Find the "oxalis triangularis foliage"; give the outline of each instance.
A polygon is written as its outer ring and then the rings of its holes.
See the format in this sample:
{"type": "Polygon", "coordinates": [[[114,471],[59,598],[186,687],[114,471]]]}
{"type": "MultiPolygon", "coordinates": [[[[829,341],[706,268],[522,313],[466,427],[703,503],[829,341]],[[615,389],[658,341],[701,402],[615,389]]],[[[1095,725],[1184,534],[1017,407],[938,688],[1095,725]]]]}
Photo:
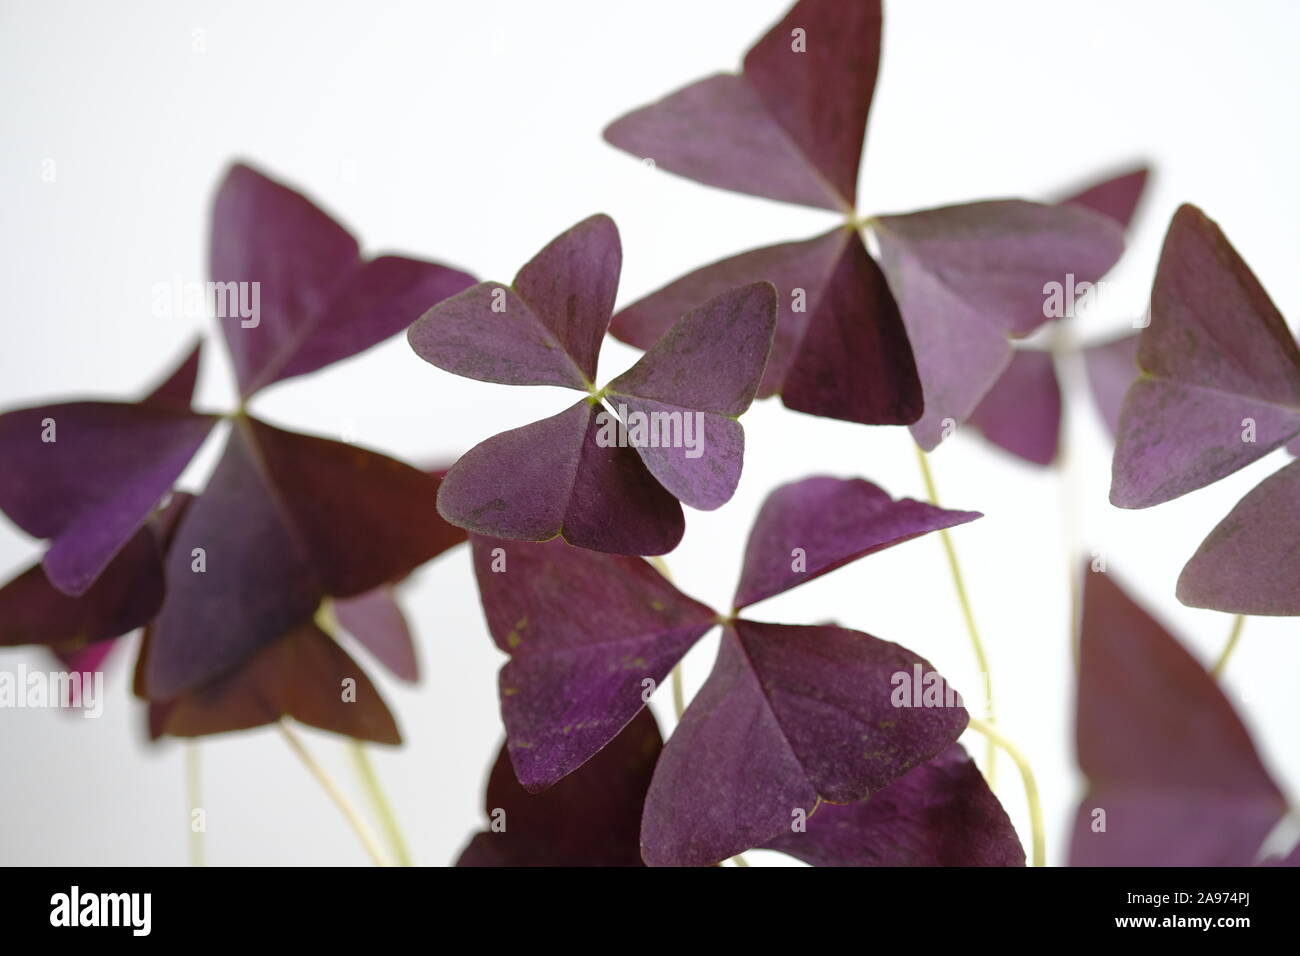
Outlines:
{"type": "MultiPolygon", "coordinates": [[[[239,406],[221,415],[193,409],[200,347],[139,401],[50,404],[0,415],[0,510],[48,547],[41,561],[0,588],[0,644],[45,644],[76,674],[96,674],[117,637],[142,629],[134,681],[153,737],[193,737],[278,723],[380,863],[388,854],[290,729],[290,718],[358,740],[398,743],[397,721],[340,640],[348,632],[400,679],[417,678],[416,651],[393,590],[411,571],[468,537],[488,631],[507,657],[498,686],[506,740],[488,779],[485,830],[471,839],[458,865],[716,865],[757,847],[818,865],[1023,865],[1026,852],[991,787],[995,744],[1011,753],[1027,787],[1033,862],[1045,861],[1041,815],[1030,765],[993,724],[990,672],[948,530],[980,515],[938,507],[926,453],[968,423],[1003,450],[1038,466],[1061,462],[1063,381],[1087,381],[1116,440],[1112,502],[1145,508],[1206,485],[1300,435],[1300,351],[1263,289],[1214,224],[1188,206],[1171,223],[1142,332],[1080,348],[1070,326],[1117,260],[1148,175],[1142,166],[1046,202],[1000,199],[900,214],[862,215],[857,178],[880,57],[881,4],[867,0],[802,0],[745,54],[742,72],[705,78],[611,123],[605,139],[641,159],[704,184],[836,212],[842,220],[824,235],[741,253],[701,268],[616,312],[622,246],[613,220],[596,214],[555,237],[506,285],[405,256],[362,257],[352,235],[302,195],[238,164],[217,190],[210,259],[221,327],[237,378],[239,406]],[[419,357],[456,375],[513,386],[556,385],[583,393],[568,410],[483,440],[449,469],[420,470],[373,451],[275,428],[247,410],[264,388],[342,360],[402,331],[419,357]],[[738,419],[755,400],[777,395],[790,410],[856,423],[910,427],[931,502],[896,499],[864,478],[809,477],[772,490],[753,523],[732,607],[720,612],[688,597],[645,557],[671,553],[686,532],[684,505],[707,511],[727,504],[740,480],[746,436],[738,419]],[[984,684],[984,716],[973,716],[932,665],[901,645],[832,624],[772,624],[753,619],[751,606],[875,552],[935,530],[942,538],[984,684]],[[713,627],[723,631],[713,672],[687,707],[677,662],[713,627]],[[175,485],[214,428],[226,429],[225,452],[197,495],[175,485]],[[607,331],[645,352],[632,368],[600,386],[596,363],[607,331]],[[671,674],[676,723],[666,740],[647,704],[671,674]],[[956,740],[969,726],[989,740],[983,774],[956,740]]],[[[1240,635],[1240,615],[1222,659],[1209,672],[1095,566],[1080,589],[1078,763],[1088,781],[1070,846],[1071,865],[1296,863],[1266,843],[1287,805],[1215,680],[1240,635]]],[[[1295,614],[1294,464],[1259,485],[1205,540],[1178,583],[1183,602],[1238,613],[1295,614]]],[[[366,767],[393,853],[410,862],[396,824],[366,767]]]]}

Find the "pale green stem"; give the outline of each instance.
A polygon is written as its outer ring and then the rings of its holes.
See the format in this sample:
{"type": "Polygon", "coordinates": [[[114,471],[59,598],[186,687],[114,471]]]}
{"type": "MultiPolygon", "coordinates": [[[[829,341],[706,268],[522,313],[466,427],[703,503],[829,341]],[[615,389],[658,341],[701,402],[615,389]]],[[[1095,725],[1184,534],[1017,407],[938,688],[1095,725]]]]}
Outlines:
{"type": "Polygon", "coordinates": [[[399,866],[409,867],[414,865],[410,852],[393,808],[381,784],[369,755],[362,741],[353,739],[349,745],[358,774],[368,795],[399,866]]]}
{"type": "Polygon", "coordinates": [[[378,866],[389,865],[378,842],[366,822],[343,792],[310,753],[286,721],[282,720],[278,726],[287,743],[336,805],[356,833],[374,864],[378,866]]]}
{"type": "MultiPolygon", "coordinates": [[[[947,529],[940,529],[939,535],[945,551],[955,590],[960,604],[972,647],[983,681],[985,708],[985,716],[990,724],[995,723],[991,674],[988,661],[975,619],[971,603],[954,545],[947,529]]],[[[927,453],[917,444],[916,451],[929,500],[935,507],[939,507],[939,500],[927,453]]],[[[986,774],[991,788],[995,785],[996,774],[996,748],[990,738],[986,751],[986,774]]]]}
{"type": "Polygon", "coordinates": [[[731,859],[733,866],[742,867],[749,867],[750,865],[742,854],[738,854],[731,859]]]}
{"type": "Polygon", "coordinates": [[[969,727],[984,735],[988,741],[1002,748],[1018,767],[1023,781],[1030,818],[1032,849],[1032,865],[1036,867],[1045,867],[1045,850],[1044,829],[1041,804],[1036,783],[1029,763],[1020,751],[990,724],[973,717],[969,721],[969,727]]]}
{"type": "MultiPolygon", "coordinates": [[[[184,755],[187,799],[189,806],[188,823],[190,831],[189,840],[189,855],[191,867],[205,867],[204,831],[194,828],[194,811],[201,808],[201,782],[199,744],[193,740],[185,744],[184,755]]],[[[206,813],[203,814],[204,826],[206,826],[206,813]]]]}
{"type": "Polygon", "coordinates": [[[1239,614],[1235,616],[1228,640],[1220,656],[1210,672],[1215,679],[1220,679],[1225,671],[1227,664],[1239,641],[1245,624],[1245,615],[1239,614]]]}

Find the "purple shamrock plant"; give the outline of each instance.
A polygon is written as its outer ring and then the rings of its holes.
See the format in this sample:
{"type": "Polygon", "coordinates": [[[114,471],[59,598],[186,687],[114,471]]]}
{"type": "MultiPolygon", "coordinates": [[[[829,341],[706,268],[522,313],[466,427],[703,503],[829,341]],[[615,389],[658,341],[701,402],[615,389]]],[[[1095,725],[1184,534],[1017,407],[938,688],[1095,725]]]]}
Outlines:
{"type": "MultiPolygon", "coordinates": [[[[1146,508],[1212,484],[1300,435],[1300,349],[1266,291],[1214,222],[1192,205],[1177,210],[1165,238],[1151,296],[1149,325],[1139,334],[1136,355],[1141,374],[1124,397],[1113,464],[1111,503],[1124,508],[1146,508]]],[[[1177,584],[1177,596],[1184,604],[1240,614],[1300,615],[1300,596],[1294,584],[1300,576],[1300,520],[1300,470],[1293,461],[1248,493],[1208,536],[1184,568],[1177,584]]]]}
{"type": "Polygon", "coordinates": [[[737,419],[751,404],[769,354],[776,321],[776,296],[770,284],[761,281],[724,291],[681,315],[633,367],[598,390],[594,384],[600,347],[610,322],[622,264],[618,230],[610,218],[597,214],[558,236],[519,271],[512,285],[483,282],[434,306],[411,327],[407,336],[415,353],[438,367],[469,378],[512,385],[553,385],[585,391],[587,396],[556,416],[491,437],[466,453],[447,474],[438,495],[438,510],[446,520],[477,535],[540,542],[560,536],[576,546],[617,554],[656,555],[673,550],[685,530],[680,502],[705,510],[718,508],[733,496],[743,463],[744,433],[737,419]]]}
{"type": "MultiPolygon", "coordinates": [[[[655,765],[640,822],[641,857],[650,865],[709,865],[774,841],[794,855],[820,856],[824,831],[810,824],[822,803],[856,804],[888,788],[914,768],[940,757],[932,776],[915,777],[893,797],[934,807],[926,820],[936,828],[958,825],[962,812],[951,794],[976,785],[950,750],[969,721],[961,700],[925,660],[897,645],[844,627],[767,624],[739,617],[740,610],[872,553],[935,530],[969,522],[979,514],[946,510],[908,499],[896,500],[868,481],[815,477],[780,487],[767,498],[752,529],[731,613],[724,615],[684,595],[644,559],[578,549],[560,541],[527,544],[471,535],[475,567],[486,618],[494,640],[511,657],[500,674],[500,697],[510,759],[522,787],[531,794],[559,784],[599,754],[645,707],[650,697],[690,647],[715,626],[723,626],[722,642],[712,674],[685,712],[655,765]]],[[[889,828],[888,813],[849,812],[830,827],[889,828]]],[[[1015,851],[997,838],[982,846],[990,860],[1014,861],[1015,851]]],[[[908,832],[897,839],[920,850],[933,834],[908,832]]],[[[1015,842],[1006,827],[992,831],[1015,842]]]]}
{"type": "Polygon", "coordinates": [[[821,237],[748,251],[694,271],[618,313],[612,332],[627,343],[646,348],[683,312],[725,289],[756,280],[770,280],[779,291],[779,317],[773,352],[758,395],[779,394],[788,408],[863,424],[908,424],[920,446],[930,451],[973,413],[1013,360],[1012,340],[1026,337],[1046,322],[1042,288],[1050,281],[1096,282],[1118,259],[1124,242],[1113,213],[1121,215],[1140,182],[1117,180],[1062,205],[1003,199],[864,219],[856,211],[858,171],[880,57],[882,15],[879,1],[802,0],[746,53],[742,73],[711,75],[613,122],[604,133],[611,144],[679,175],[719,188],[840,212],[846,221],[821,237]],[[860,231],[869,229],[879,247],[879,264],[868,252],[860,231]]]}
{"type": "Polygon", "coordinates": [[[413,647],[390,588],[412,570],[466,538],[430,507],[441,477],[353,445],[280,430],[248,414],[247,403],[272,383],[316,371],[367,349],[400,331],[429,306],[472,285],[473,277],[440,264],[396,256],[362,258],[356,239],[306,197],[244,165],[235,165],[217,191],[211,236],[211,292],[235,371],[240,399],[238,409],[225,416],[197,413],[190,406],[199,368],[199,348],[160,387],[136,403],[74,402],[19,410],[0,416],[0,448],[10,466],[0,476],[0,508],[28,533],[51,540],[42,562],[0,589],[0,644],[46,643],[77,671],[100,664],[110,640],[144,626],[135,682],[136,694],[149,700],[150,735],[197,736],[278,722],[283,716],[358,739],[397,744],[397,725],[374,685],[329,632],[342,626],[403,679],[415,677],[413,647]],[[225,450],[201,494],[172,493],[175,483],[215,425],[229,421],[225,450]]]}

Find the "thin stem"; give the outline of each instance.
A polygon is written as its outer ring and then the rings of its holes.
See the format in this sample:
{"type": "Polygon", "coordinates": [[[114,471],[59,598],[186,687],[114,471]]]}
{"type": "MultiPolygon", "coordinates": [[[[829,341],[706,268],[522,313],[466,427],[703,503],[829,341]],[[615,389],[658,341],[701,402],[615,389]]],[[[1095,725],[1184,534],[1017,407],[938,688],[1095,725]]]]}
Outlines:
{"type": "Polygon", "coordinates": [[[378,866],[387,866],[388,862],[368,825],[338,786],[311,755],[302,742],[286,721],[282,720],[278,726],[287,743],[334,802],[357,834],[373,863],[378,866]]]}
{"type": "MultiPolygon", "coordinates": [[[[195,829],[194,811],[201,808],[201,785],[199,745],[193,741],[186,742],[184,756],[187,800],[189,807],[189,851],[190,865],[196,867],[205,867],[204,829],[195,829]]],[[[204,828],[207,820],[204,815],[204,828]]]]}
{"type": "Polygon", "coordinates": [[[410,852],[394,810],[381,784],[369,755],[362,741],[354,739],[349,741],[349,745],[357,771],[378,816],[389,845],[393,851],[399,866],[409,867],[414,865],[410,852]]]}
{"type": "MultiPolygon", "coordinates": [[[[680,724],[685,708],[684,693],[683,664],[679,661],[674,667],[671,673],[673,708],[676,721],[680,724]]],[[[672,582],[672,575],[667,562],[660,556],[651,556],[646,559],[653,565],[666,580],[672,582]]]]}
{"type": "MultiPolygon", "coordinates": [[[[939,533],[946,555],[955,590],[959,601],[978,667],[982,674],[986,717],[990,724],[995,721],[991,675],[987,657],[978,629],[960,565],[952,539],[947,529],[941,529],[939,533]]],[[[927,453],[917,444],[916,452],[929,500],[935,507],[939,507],[939,500],[927,453]]],[[[996,749],[991,739],[986,750],[986,774],[991,788],[994,784],[996,773],[996,749]]]]}
{"type": "Polygon", "coordinates": [[[738,854],[731,859],[732,865],[739,867],[750,867],[750,865],[742,854],[738,854]]]}
{"type": "Polygon", "coordinates": [[[1221,678],[1228,662],[1238,643],[1242,633],[1246,619],[1245,615],[1239,614],[1235,616],[1228,640],[1220,656],[1211,671],[1211,675],[1217,679],[1221,678]]]}
{"type": "Polygon", "coordinates": [[[989,723],[972,716],[969,720],[969,727],[984,735],[988,741],[1002,748],[1016,764],[1020,772],[1024,786],[1029,811],[1032,843],[1032,865],[1036,867],[1045,867],[1045,852],[1044,829],[1041,804],[1035,779],[1028,761],[1018,749],[989,723]]]}

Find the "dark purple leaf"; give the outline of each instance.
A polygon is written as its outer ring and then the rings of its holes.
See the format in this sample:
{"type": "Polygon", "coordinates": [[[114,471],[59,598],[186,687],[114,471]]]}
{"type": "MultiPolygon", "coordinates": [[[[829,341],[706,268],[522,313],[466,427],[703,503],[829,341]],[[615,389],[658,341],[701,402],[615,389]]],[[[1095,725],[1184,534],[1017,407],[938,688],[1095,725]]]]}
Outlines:
{"type": "Polygon", "coordinates": [[[1193,206],[1184,205],[1176,212],[1165,239],[1151,297],[1150,323],[1139,335],[1138,363],[1143,373],[1126,394],[1115,451],[1110,501],[1118,507],[1135,508],[1155,505],[1208,485],[1256,460],[1300,433],[1300,354],[1285,322],[1259,282],[1213,221],[1193,206]]]}
{"type": "Polygon", "coordinates": [[[168,593],[154,627],[154,641],[146,684],[149,697],[161,700],[203,683],[236,666],[257,649],[311,621],[324,596],[351,597],[405,576],[415,567],[464,539],[463,533],[439,520],[434,507],[438,478],[386,457],[357,447],[279,430],[244,415],[236,419],[225,451],[203,494],[190,505],[181,521],[167,559],[168,593]]]}
{"type": "Polygon", "coordinates": [[[740,620],[725,630],[715,668],[665,747],[648,793],[642,829],[642,856],[651,865],[709,865],[752,847],[765,845],[787,829],[799,815],[811,815],[821,800],[843,803],[861,800],[948,748],[967,725],[966,709],[946,699],[947,686],[925,661],[905,649],[863,633],[832,627],[793,627],[740,620]],[[933,676],[940,706],[894,706],[898,674],[908,682],[921,673],[933,676]]]}
{"type": "Polygon", "coordinates": [[[781,851],[815,866],[863,867],[918,866],[1024,866],[1026,857],[1012,824],[976,766],[957,743],[945,752],[908,772],[866,800],[846,805],[821,804],[806,822],[806,830],[789,832],[768,843],[766,848],[781,851]]]}
{"type": "Polygon", "coordinates": [[[588,391],[595,380],[600,346],[612,314],[621,268],[621,246],[616,226],[608,216],[596,214],[559,235],[518,272],[511,288],[487,281],[428,310],[411,328],[407,337],[414,351],[427,361],[443,369],[468,378],[513,385],[558,385],[588,391]]]}
{"type": "Polygon", "coordinates": [[[237,420],[232,428],[224,452],[201,495],[190,504],[180,522],[166,560],[167,593],[153,630],[146,682],[149,699],[166,699],[211,680],[287,633],[311,621],[322,596],[321,578],[302,539],[289,527],[259,457],[253,430],[237,420]]]}
{"type": "Polygon", "coordinates": [[[1178,600],[1191,606],[1252,615],[1300,615],[1300,556],[1295,543],[1300,540],[1300,462],[1292,462],[1251,490],[1211,532],[1181,572],[1177,586],[1178,600]]]}
{"type": "Polygon", "coordinates": [[[400,734],[387,704],[361,668],[336,643],[314,625],[307,622],[265,645],[235,670],[165,702],[156,702],[151,708],[152,736],[194,737],[251,728],[276,722],[289,716],[302,723],[356,739],[394,745],[401,743],[400,734]]]}
{"type": "Polygon", "coordinates": [[[583,766],[543,793],[529,794],[516,780],[507,749],[503,745],[488,780],[485,807],[489,820],[502,829],[490,829],[475,835],[455,865],[465,867],[530,866],[642,866],[639,839],[642,806],[663,741],[651,710],[641,710],[625,728],[583,766]]]}
{"type": "Polygon", "coordinates": [[[686,313],[630,370],[612,381],[606,389],[606,400],[631,430],[637,421],[653,430],[653,441],[643,436],[633,444],[649,471],[667,491],[686,504],[706,510],[719,507],[733,496],[743,465],[744,433],[737,419],[751,404],[766,362],[776,322],[776,293],[771,283],[761,282],[727,291],[686,313]]]}
{"type": "Polygon", "coordinates": [[[746,55],[743,76],[724,74],[706,78],[614,122],[604,131],[607,141],[639,157],[653,159],[657,166],[706,184],[780,200],[839,210],[854,208],[859,162],[879,59],[881,15],[879,2],[842,3],[835,0],[802,0],[746,55]]]}
{"type": "Polygon", "coordinates": [[[560,535],[572,544],[600,551],[627,554],[662,554],[675,548],[685,528],[680,504],[654,479],[632,447],[600,447],[599,407],[585,398],[559,415],[496,435],[474,447],[453,466],[443,481],[437,500],[438,511],[448,521],[475,534],[529,541],[544,541],[560,535]]]}
{"type": "Polygon", "coordinates": [[[1051,464],[1057,453],[1061,420],[1061,393],[1051,352],[1018,348],[1005,370],[969,418],[969,424],[979,429],[987,439],[1010,453],[1031,463],[1045,466],[1051,464]]]}
{"type": "Polygon", "coordinates": [[[1112,437],[1118,433],[1120,414],[1127,389],[1139,375],[1137,361],[1138,333],[1126,333],[1114,339],[1083,350],[1084,362],[1090,390],[1099,412],[1112,437]]]}
{"type": "Polygon", "coordinates": [[[0,471],[0,508],[23,530],[36,537],[53,539],[43,561],[51,583],[67,594],[82,595],[138,529],[199,449],[216,419],[168,407],[88,401],[29,408],[0,415],[0,456],[6,463],[0,471]]]}
{"type": "Polygon", "coordinates": [[[906,325],[924,392],[925,414],[911,429],[924,449],[932,450],[953,427],[967,420],[1013,357],[1009,339],[1025,336],[1047,321],[1046,284],[1052,282],[1094,282],[1116,262],[1124,246],[1120,229],[1114,221],[1087,209],[1010,200],[975,203],[879,218],[876,227],[883,268],[906,325]]]}
{"type": "Polygon", "coordinates": [[[781,392],[786,405],[797,410],[868,424],[897,424],[914,422],[922,410],[921,391],[905,329],[882,273],[867,253],[856,230],[840,227],[813,239],[752,250],[699,269],[624,309],[614,319],[611,330],[622,340],[647,350],[685,311],[736,286],[767,280],[777,286],[778,318],[771,354],[757,393],[759,398],[781,392]]]}
{"type": "Polygon", "coordinates": [[[389,457],[356,446],[276,429],[253,418],[246,418],[262,468],[287,521],[310,552],[326,593],[338,597],[353,597],[400,578],[433,557],[466,539],[464,531],[441,520],[435,508],[440,483],[437,477],[389,457]]]}
{"type": "Polygon", "coordinates": [[[190,411],[198,375],[203,341],[199,338],[177,368],[170,372],[164,380],[141,400],[141,404],[171,408],[184,411],[190,411]]]}
{"type": "Polygon", "coordinates": [[[777,289],[778,319],[769,359],[756,395],[763,398],[779,392],[790,365],[796,355],[810,315],[822,297],[824,289],[856,232],[839,226],[824,235],[812,239],[760,248],[724,259],[690,273],[623,309],[615,316],[609,329],[617,338],[639,348],[648,349],[689,310],[732,289],[761,281],[771,282],[777,289]]]}
{"type": "Polygon", "coordinates": [[[1125,229],[1129,227],[1146,188],[1150,172],[1149,168],[1144,165],[1130,171],[1093,184],[1061,201],[1065,204],[1078,205],[1092,210],[1113,219],[1125,229]]]}
{"type": "Polygon", "coordinates": [[[419,672],[416,650],[406,619],[390,587],[382,587],[355,597],[338,599],[332,603],[337,620],[344,630],[364,646],[395,676],[404,681],[413,682],[418,680],[419,672]]]}
{"type": "Polygon", "coordinates": [[[49,582],[41,565],[31,567],[0,588],[0,646],[44,643],[70,655],[78,648],[125,634],[151,621],[163,600],[163,576],[158,542],[148,527],[139,529],[111,561],[87,591],[76,598],[60,591],[49,582]]]}
{"type": "Polygon", "coordinates": [[[632,719],[690,646],[716,623],[716,612],[680,593],[643,559],[586,551],[558,541],[536,544],[471,536],[475,569],[488,626],[497,645],[511,657],[500,676],[501,703],[511,756],[520,782],[531,792],[549,787],[587,761],[632,719]]]}
{"type": "Polygon", "coordinates": [[[219,189],[214,205],[209,270],[222,298],[219,316],[243,398],[281,379],[313,371],[357,353],[400,331],[438,300],[471,285],[472,277],[441,265],[396,257],[383,257],[367,263],[362,260],[356,240],[343,227],[303,195],[240,163],[232,167],[219,189]],[[243,310],[230,307],[230,293],[240,295],[243,310]]]}
{"type": "Polygon", "coordinates": [[[963,524],[981,516],[977,513],[946,510],[909,499],[893,500],[885,491],[865,480],[814,477],[780,486],[769,495],[755,521],[746,548],[744,565],[733,603],[740,609],[809,581],[857,559],[931,531],[963,524]]]}
{"type": "Polygon", "coordinates": [[[1163,627],[1132,601],[1106,573],[1087,573],[1081,636],[1077,724],[1078,760],[1089,786],[1077,814],[1070,855],[1071,865],[1142,866],[1240,866],[1252,863],[1262,841],[1285,811],[1285,800],[1261,763],[1246,729],[1211,676],[1163,627]]]}

